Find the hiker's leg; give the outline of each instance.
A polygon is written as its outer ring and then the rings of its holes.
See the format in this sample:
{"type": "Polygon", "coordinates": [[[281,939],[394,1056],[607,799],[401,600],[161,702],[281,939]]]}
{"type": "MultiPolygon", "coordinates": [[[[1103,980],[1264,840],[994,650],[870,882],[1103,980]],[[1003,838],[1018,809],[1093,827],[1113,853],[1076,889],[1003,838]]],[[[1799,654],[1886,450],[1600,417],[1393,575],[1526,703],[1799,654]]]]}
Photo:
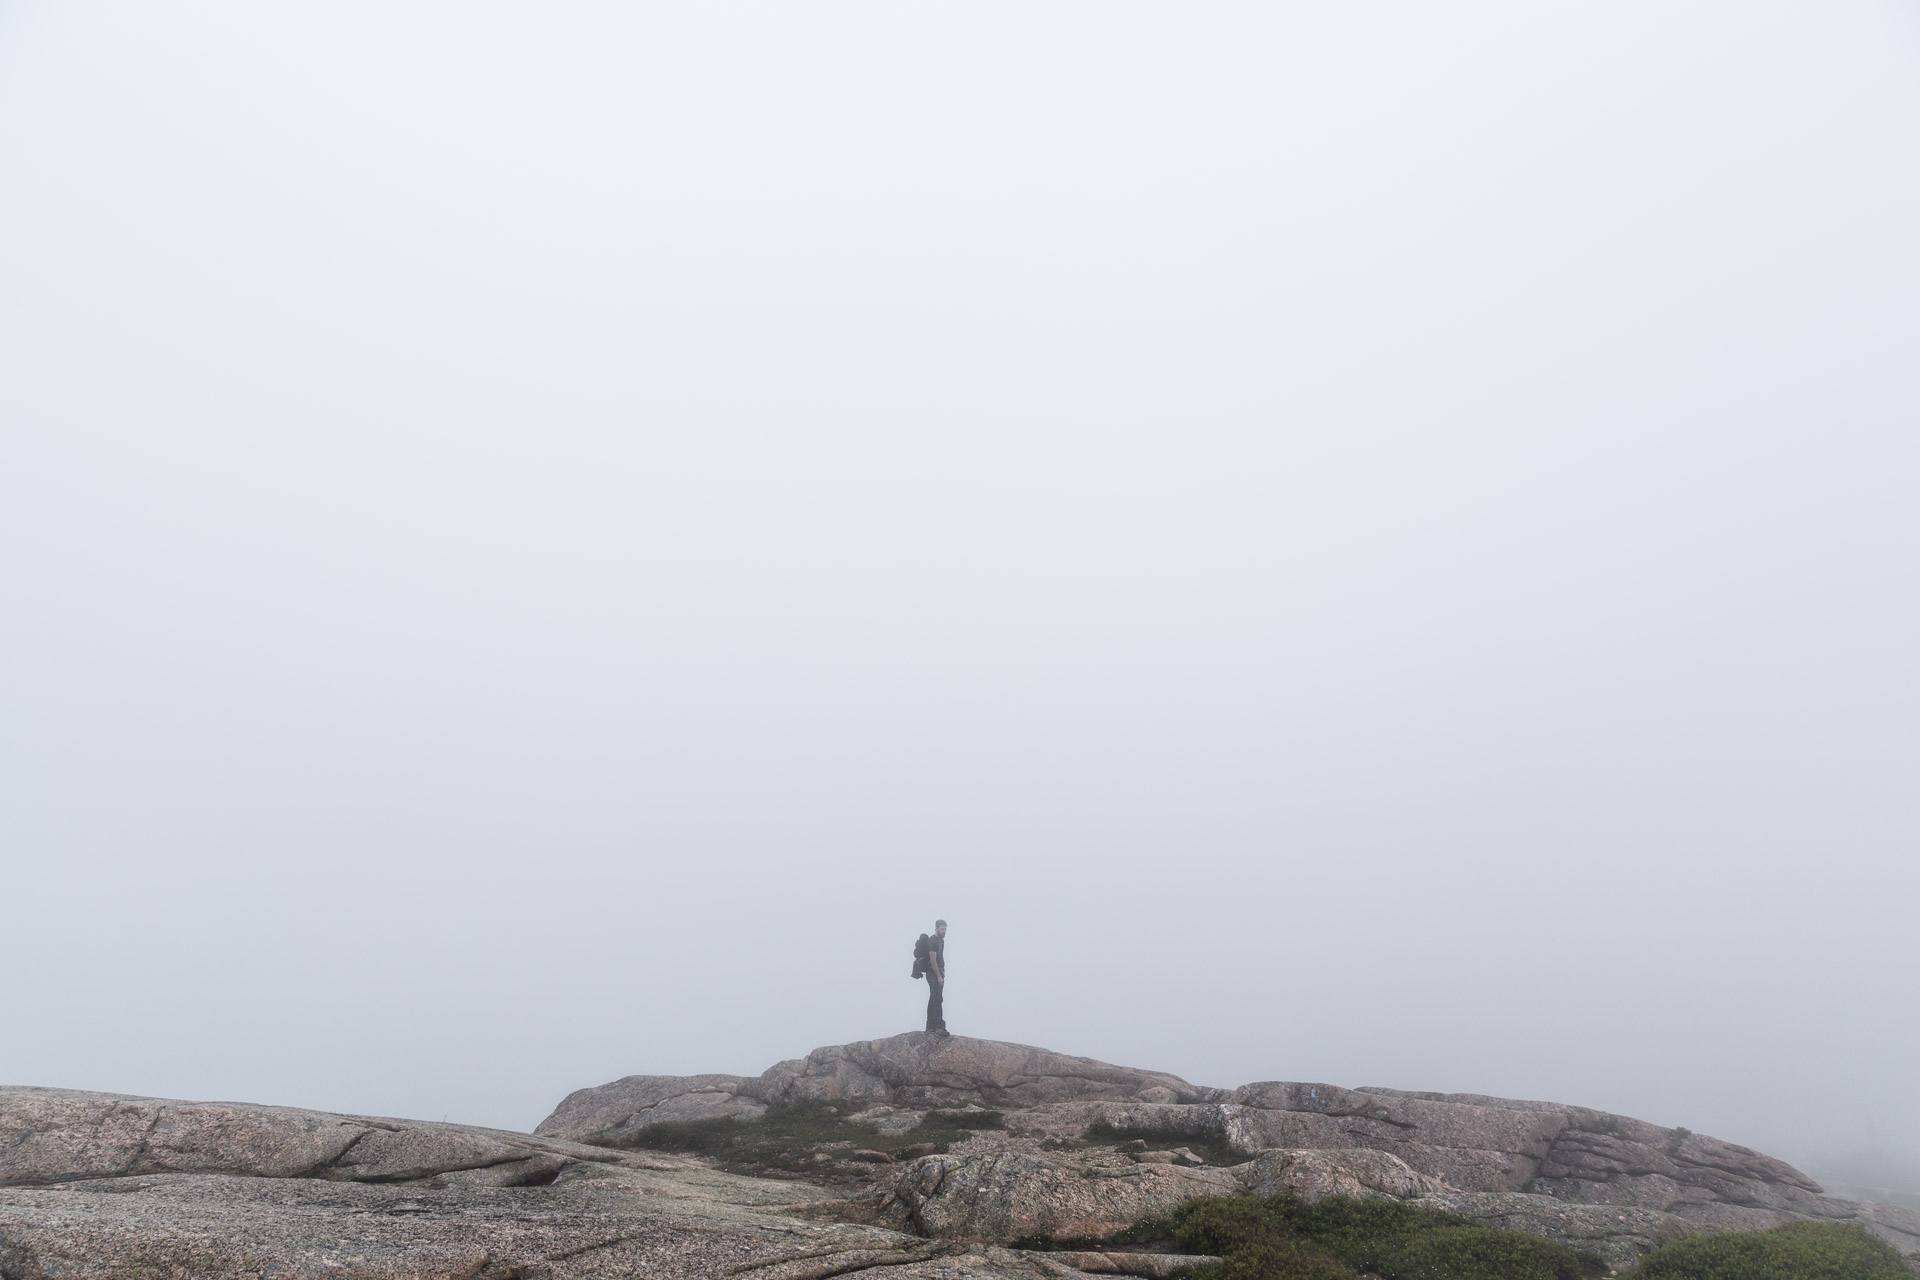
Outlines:
{"type": "Polygon", "coordinates": [[[944,1030],[943,1005],[943,984],[930,973],[927,977],[929,988],[926,1031],[944,1030]]]}

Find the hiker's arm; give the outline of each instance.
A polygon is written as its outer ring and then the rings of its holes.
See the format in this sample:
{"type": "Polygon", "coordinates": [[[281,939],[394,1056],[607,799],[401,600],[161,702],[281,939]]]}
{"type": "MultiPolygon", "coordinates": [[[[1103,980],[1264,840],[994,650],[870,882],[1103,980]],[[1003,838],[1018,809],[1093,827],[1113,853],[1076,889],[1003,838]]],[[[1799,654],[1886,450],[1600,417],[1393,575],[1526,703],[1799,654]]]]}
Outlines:
{"type": "Polygon", "coordinates": [[[930,966],[936,978],[944,986],[944,973],[940,953],[935,950],[929,949],[929,956],[930,966]]]}

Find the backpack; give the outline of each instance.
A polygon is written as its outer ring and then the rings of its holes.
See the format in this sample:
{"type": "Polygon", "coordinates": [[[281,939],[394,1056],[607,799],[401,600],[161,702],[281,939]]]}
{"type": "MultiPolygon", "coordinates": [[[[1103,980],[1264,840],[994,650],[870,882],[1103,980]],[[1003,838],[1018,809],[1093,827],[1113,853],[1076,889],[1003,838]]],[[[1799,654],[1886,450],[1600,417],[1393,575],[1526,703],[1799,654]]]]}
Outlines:
{"type": "Polygon", "coordinates": [[[930,936],[922,932],[913,946],[913,965],[911,975],[913,979],[923,978],[929,967],[929,950],[930,936]]]}

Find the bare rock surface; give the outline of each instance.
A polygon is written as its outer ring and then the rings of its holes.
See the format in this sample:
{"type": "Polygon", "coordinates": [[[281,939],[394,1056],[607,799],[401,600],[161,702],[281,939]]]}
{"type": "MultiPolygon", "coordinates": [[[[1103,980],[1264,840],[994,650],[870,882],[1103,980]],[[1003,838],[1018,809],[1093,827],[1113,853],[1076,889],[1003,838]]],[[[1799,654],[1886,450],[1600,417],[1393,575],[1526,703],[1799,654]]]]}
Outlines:
{"type": "Polygon", "coordinates": [[[1247,1163],[1233,1168],[1245,1191],[1261,1195],[1290,1194],[1310,1202],[1333,1196],[1413,1199],[1452,1190],[1440,1179],[1417,1172],[1391,1153],[1360,1149],[1342,1150],[1267,1150],[1247,1163]]]}
{"type": "Polygon", "coordinates": [[[1800,1171],[1745,1146],[1555,1102],[1267,1081],[1229,1091],[1028,1046],[915,1033],[819,1049],[756,1076],[634,1076],[570,1094],[534,1134],[246,1104],[173,1101],[50,1089],[0,1088],[0,1280],[81,1280],[128,1275],[371,1280],[547,1280],[607,1276],[813,1280],[881,1268],[894,1280],[1168,1273],[1168,1257],[1113,1247],[1121,1229],[1197,1197],[1243,1192],[1390,1197],[1593,1249],[1621,1267],[1675,1235],[1817,1220],[1859,1222],[1920,1265],[1920,1212],[1831,1198],[1800,1171]],[[661,1122],[719,1119],[771,1126],[724,1159],[637,1150],[661,1122]],[[830,1103],[780,1129],[775,1106],[830,1103]],[[1016,1248],[1038,1236],[1075,1244],[1079,1253],[1016,1248]]]}
{"type": "Polygon", "coordinates": [[[816,1220],[821,1206],[799,1198],[818,1191],[803,1184],[764,1182],[689,1168],[673,1170],[598,1169],[539,1188],[467,1188],[175,1174],[0,1189],[0,1275],[9,1280],[118,1280],[132,1275],[204,1280],[599,1280],[663,1277],[685,1280],[817,1280],[875,1269],[893,1280],[1076,1280],[1082,1260],[1095,1272],[1166,1278],[1176,1260],[1107,1253],[1067,1261],[978,1241],[936,1240],[874,1226],[816,1220]]]}
{"type": "Polygon", "coordinates": [[[852,1227],[825,1229],[778,1215],[798,1194],[786,1184],[718,1183],[669,1172],[608,1169],[603,1176],[536,1188],[354,1183],[195,1174],[166,1174],[0,1189],[0,1272],[15,1280],[138,1275],[213,1277],[437,1277],[717,1275],[731,1267],[842,1244],[848,1247],[911,1248],[919,1240],[852,1227]]]}
{"type": "Polygon", "coordinates": [[[632,1138],[648,1125],[669,1121],[691,1121],[724,1118],[750,1120],[765,1112],[765,1104],[741,1092],[748,1078],[716,1074],[686,1077],[634,1075],[600,1086],[581,1089],[569,1095],[535,1130],[537,1135],[611,1146],[630,1145],[632,1138]]]}
{"type": "Polygon", "coordinates": [[[572,1163],[605,1159],[605,1151],[563,1141],[468,1126],[343,1115],[252,1104],[185,1102],[46,1088],[0,1087],[0,1185],[34,1185],[163,1173],[201,1173],[273,1178],[314,1178],[337,1181],[390,1182],[460,1174],[503,1186],[550,1181],[572,1163]]]}
{"type": "Polygon", "coordinates": [[[744,1089],[766,1103],[856,1101],[928,1108],[974,1105],[994,1109],[1023,1108],[1057,1102],[1103,1100],[1142,1102],[1152,1104],[1209,1102],[1224,1099],[1223,1091],[1197,1087],[1172,1074],[1122,1067],[1034,1047],[965,1037],[909,1033],[888,1038],[820,1048],[805,1057],[777,1064],[744,1089]]]}
{"type": "Polygon", "coordinates": [[[809,1183],[739,1177],[686,1158],[613,1152],[543,1137],[461,1126],[375,1119],[265,1106],[171,1101],[48,1089],[0,1088],[0,1276],[7,1280],[103,1280],[134,1275],[222,1280],[571,1280],[575,1277],[656,1276],[800,1280],[880,1266],[916,1280],[953,1275],[1032,1280],[1033,1265],[1007,1250],[963,1241],[939,1241],[841,1219],[860,1216],[858,1208],[809,1183]]]}
{"type": "Polygon", "coordinates": [[[534,1131],[541,1136],[618,1146],[629,1145],[644,1128],[657,1122],[723,1118],[752,1119],[769,1104],[824,1102],[922,1111],[971,1105],[990,1109],[1025,1108],[1060,1102],[1108,1101],[1146,1105],[1189,1104],[1225,1100],[1225,1091],[1197,1087],[1172,1074],[1127,1068],[1030,1046],[964,1037],[909,1033],[882,1039],[818,1048],[807,1056],[776,1064],[757,1078],[723,1075],[630,1077],[571,1093],[534,1131]]]}
{"type": "Polygon", "coordinates": [[[1311,1201],[1328,1195],[1381,1196],[1409,1199],[1451,1190],[1438,1180],[1417,1173],[1389,1154],[1366,1151],[1271,1151],[1232,1168],[1210,1167],[1193,1160],[1150,1158],[1176,1154],[1157,1150],[1130,1154],[1103,1147],[1082,1151],[1037,1150],[999,1135],[980,1135],[962,1152],[924,1157],[899,1173],[886,1206],[903,1227],[926,1235],[1011,1241],[1035,1237],[1080,1241],[1103,1241],[1144,1218],[1162,1216],[1192,1198],[1253,1192],[1263,1194],[1290,1193],[1311,1201]]]}
{"type": "Polygon", "coordinates": [[[1239,1192],[1243,1184],[1228,1170],[1167,1164],[1145,1164],[1121,1158],[1098,1162],[1066,1159],[1010,1150],[928,1156],[913,1163],[896,1180],[890,1205],[906,1228],[931,1237],[982,1238],[1006,1242],[1039,1237],[1081,1241],[1107,1239],[1142,1218],[1161,1215],[1194,1198],[1239,1192]]]}
{"type": "Polygon", "coordinates": [[[1237,1149],[1251,1152],[1270,1147],[1333,1149],[1359,1147],[1396,1153],[1412,1167],[1466,1191],[1536,1191],[1572,1201],[1669,1210],[1683,1205],[1717,1203],[1820,1217],[1825,1201],[1818,1184],[1782,1161],[1713,1138],[1580,1107],[1462,1095],[1416,1094],[1377,1088],[1350,1090],[1324,1084],[1266,1082],[1240,1087],[1222,1117],[1228,1138],[1237,1149]]]}

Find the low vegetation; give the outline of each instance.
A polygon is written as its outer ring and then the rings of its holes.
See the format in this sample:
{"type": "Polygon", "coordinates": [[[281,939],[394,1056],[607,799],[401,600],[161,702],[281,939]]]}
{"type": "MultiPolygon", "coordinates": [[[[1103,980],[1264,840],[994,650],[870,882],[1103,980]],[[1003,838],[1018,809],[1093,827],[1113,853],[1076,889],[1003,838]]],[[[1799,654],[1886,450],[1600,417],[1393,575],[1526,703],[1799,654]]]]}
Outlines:
{"type": "Polygon", "coordinates": [[[1634,1273],[1635,1280],[1913,1280],[1913,1274],[1894,1248],[1857,1225],[1837,1223],[1797,1223],[1766,1231],[1694,1236],[1668,1243],[1649,1255],[1634,1273]]]}
{"type": "Polygon", "coordinates": [[[1126,1243],[1168,1242],[1182,1252],[1218,1255],[1223,1262],[1182,1273],[1192,1280],[1359,1280],[1364,1276],[1388,1280],[1586,1280],[1607,1274],[1599,1256],[1511,1230],[1485,1226],[1453,1215],[1392,1201],[1331,1197],[1310,1205],[1294,1197],[1244,1195],[1193,1200],[1164,1219],[1143,1223],[1127,1233],[1126,1243]]]}
{"type": "Polygon", "coordinates": [[[1195,1132],[1168,1127],[1117,1128],[1103,1121],[1094,1124],[1085,1131],[1085,1142],[1096,1145],[1117,1145],[1133,1141],[1144,1141],[1149,1150],[1170,1150],[1185,1147],[1210,1165],[1228,1166],[1244,1162],[1248,1158],[1229,1147],[1223,1130],[1195,1132]]]}
{"type": "Polygon", "coordinates": [[[901,1134],[882,1134],[875,1125],[851,1121],[852,1108],[847,1104],[803,1103],[771,1107],[756,1120],[723,1119],[660,1123],[641,1129],[630,1141],[632,1146],[711,1157],[727,1171],[749,1173],[818,1171],[817,1155],[844,1154],[856,1149],[878,1151],[897,1158],[909,1148],[929,1143],[937,1153],[972,1130],[1002,1127],[998,1112],[930,1111],[918,1126],[901,1134]]]}

